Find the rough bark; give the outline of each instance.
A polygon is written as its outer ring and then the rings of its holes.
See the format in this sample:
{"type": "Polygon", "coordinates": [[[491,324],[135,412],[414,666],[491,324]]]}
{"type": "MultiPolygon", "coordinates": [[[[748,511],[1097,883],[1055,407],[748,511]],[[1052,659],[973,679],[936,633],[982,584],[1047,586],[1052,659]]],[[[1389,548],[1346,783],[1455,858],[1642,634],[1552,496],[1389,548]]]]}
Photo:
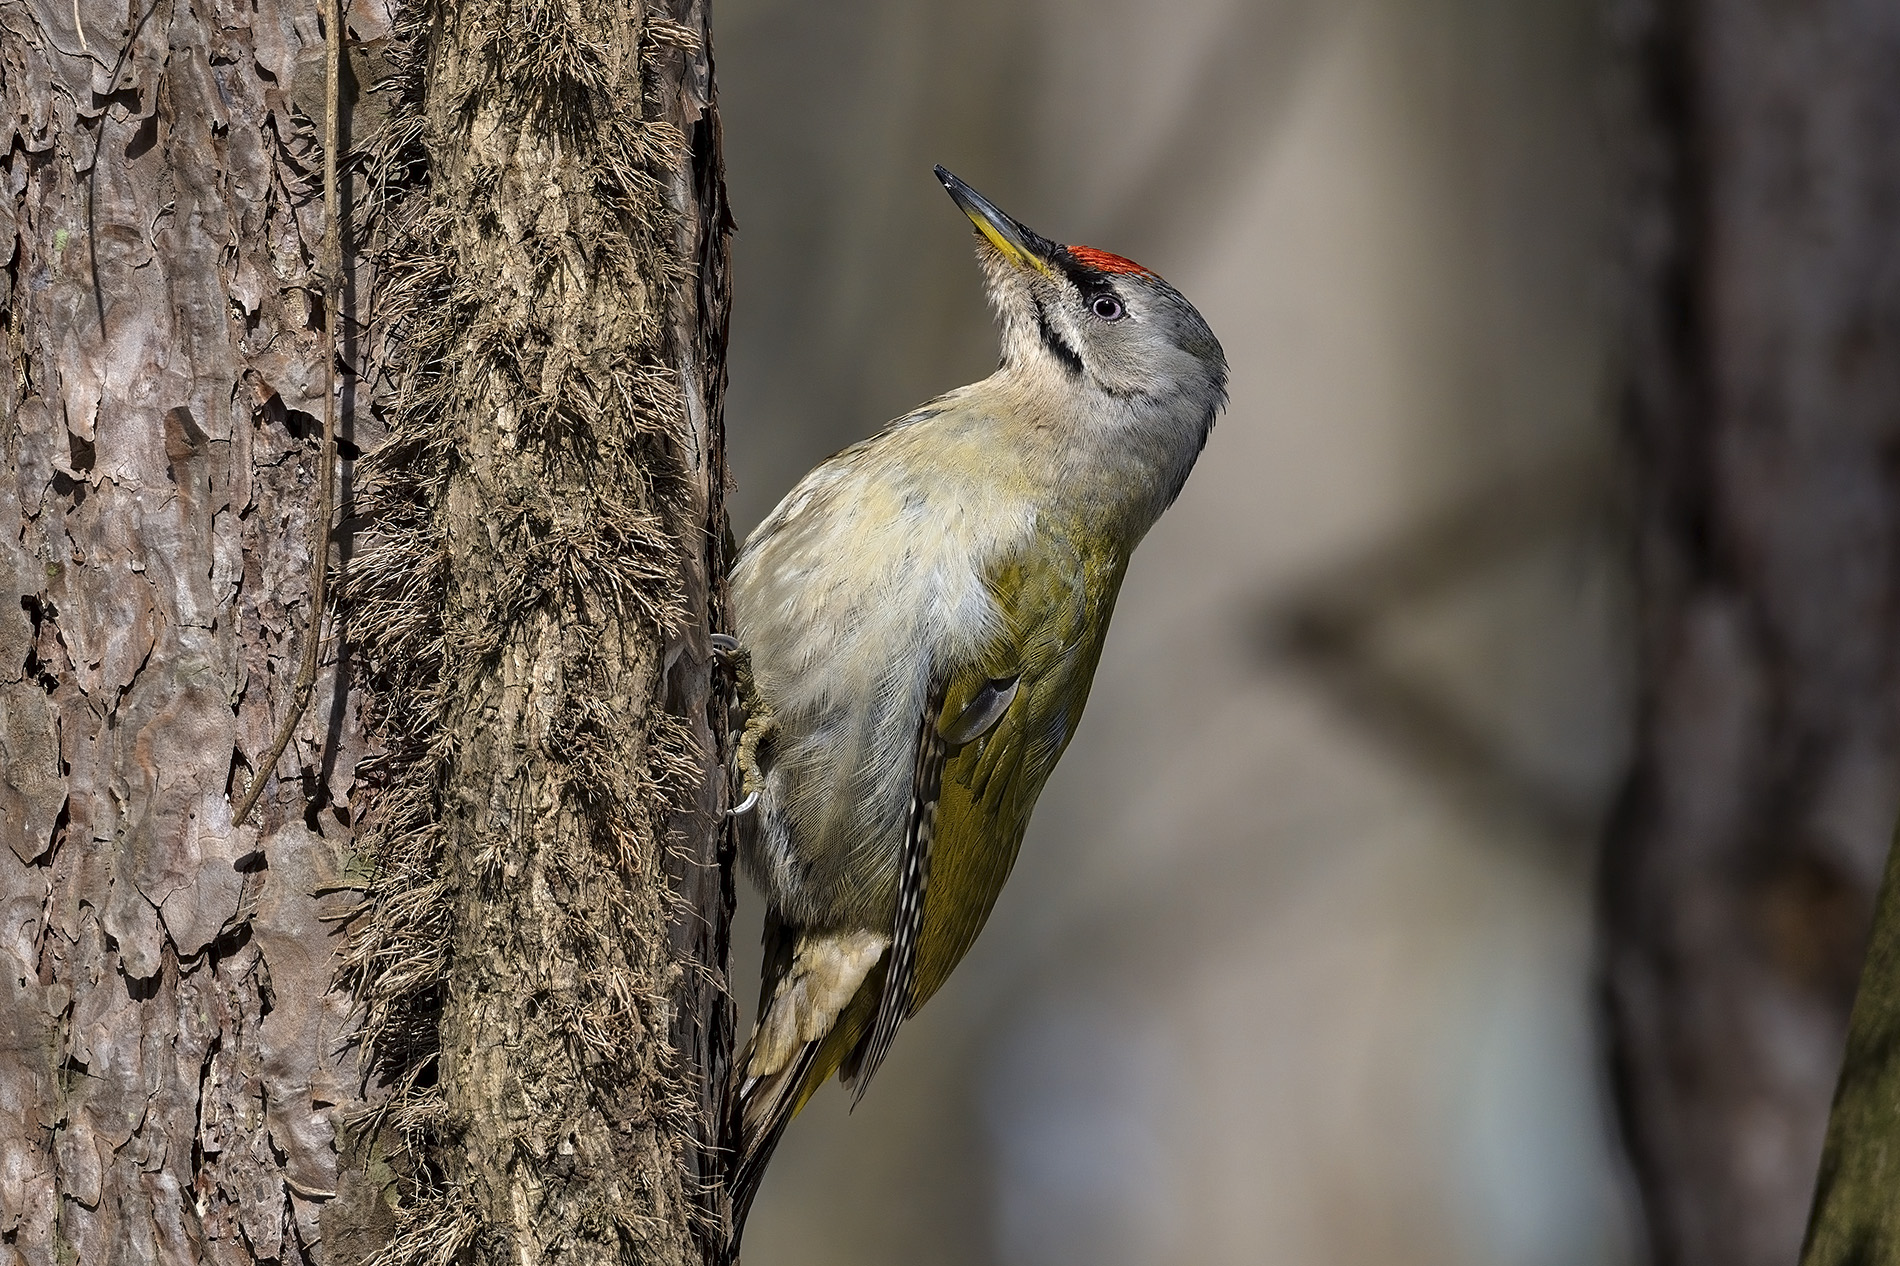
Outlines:
{"type": "MultiPolygon", "coordinates": [[[[0,101],[4,101],[0,252],[8,369],[0,391],[7,469],[0,491],[0,899],[0,1257],[33,1263],[249,1261],[321,1256],[329,1218],[373,1230],[375,1194],[339,1164],[336,1137],[365,1095],[348,995],[332,986],[345,942],[334,920],[352,905],[349,853],[365,742],[360,689],[326,652],[315,698],[249,825],[234,830],[229,794],[272,743],[305,636],[324,356],[313,271],[321,236],[318,140],[308,120],[323,117],[323,35],[309,6],[241,3],[123,5],[9,0],[0,9],[0,101]]],[[[371,53],[388,32],[381,10],[365,4],[354,17],[358,38],[371,53]]]]}
{"type": "Polygon", "coordinates": [[[1620,1110],[1659,1261],[1667,1266],[1752,1266],[1793,1260],[1800,1240],[1858,963],[1900,788],[1900,374],[1900,149],[1900,8],[1861,0],[1822,0],[1794,7],[1765,0],[1624,0],[1611,6],[1631,67],[1635,328],[1627,414],[1636,449],[1644,695],[1635,767],[1604,857],[1605,983],[1620,1110]]]}
{"type": "Polygon", "coordinates": [[[623,6],[586,18],[490,4],[392,13],[367,0],[350,8],[354,135],[364,140],[342,340],[343,503],[331,566],[345,587],[310,708],[247,826],[232,827],[231,807],[289,705],[307,611],[324,360],[318,260],[324,36],[315,5],[1,0],[0,310],[7,336],[0,526],[0,1050],[0,1259],[40,1263],[402,1259],[457,1245],[480,1257],[693,1260],[710,1255],[707,1149],[732,1023],[720,981],[730,889],[716,816],[720,707],[706,666],[705,630],[722,615],[725,217],[704,3],[623,6]],[[353,456],[381,442],[377,486],[352,509],[353,456]]]}
{"type": "Polygon", "coordinates": [[[707,634],[719,616],[724,562],[722,433],[725,230],[703,0],[554,9],[470,0],[435,11],[409,73],[427,189],[390,248],[392,318],[407,372],[389,443],[374,461],[377,541],[359,567],[354,608],[370,633],[391,751],[370,829],[384,872],[354,962],[371,1003],[370,1028],[401,1090],[392,1120],[408,1133],[420,1165],[387,1260],[699,1261],[720,1243],[711,1148],[731,1024],[720,982],[730,893],[717,846],[723,699],[714,692],[707,634]]]}

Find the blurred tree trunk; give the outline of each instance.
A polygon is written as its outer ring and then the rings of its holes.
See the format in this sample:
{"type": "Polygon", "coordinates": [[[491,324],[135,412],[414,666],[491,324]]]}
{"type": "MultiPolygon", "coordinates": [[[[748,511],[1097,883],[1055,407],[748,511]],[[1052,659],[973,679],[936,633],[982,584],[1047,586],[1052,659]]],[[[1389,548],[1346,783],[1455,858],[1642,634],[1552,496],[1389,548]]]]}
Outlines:
{"type": "Polygon", "coordinates": [[[1662,1266],[1756,1266],[1796,1259],[1856,976],[1900,787],[1900,200],[1900,7],[1863,0],[1822,0],[1794,7],[1769,0],[1611,0],[1629,75],[1634,338],[1626,412],[1637,456],[1643,696],[1635,766],[1603,859],[1604,977],[1620,1114],[1662,1266]]]}
{"type": "Polygon", "coordinates": [[[339,346],[343,489],[330,565],[342,584],[311,705],[248,823],[233,827],[232,806],[285,714],[305,637],[325,352],[315,264],[322,234],[323,25],[311,4],[0,0],[0,318],[7,334],[0,520],[0,1226],[0,1260],[30,1263],[404,1260],[459,1245],[472,1260],[703,1261],[714,1256],[710,1140],[732,1024],[721,985],[731,890],[719,822],[721,701],[712,688],[705,633],[723,615],[725,211],[705,0],[626,1],[573,19],[485,2],[407,14],[364,0],[349,11],[358,174],[339,346]],[[357,486],[351,459],[376,450],[357,486]]]}

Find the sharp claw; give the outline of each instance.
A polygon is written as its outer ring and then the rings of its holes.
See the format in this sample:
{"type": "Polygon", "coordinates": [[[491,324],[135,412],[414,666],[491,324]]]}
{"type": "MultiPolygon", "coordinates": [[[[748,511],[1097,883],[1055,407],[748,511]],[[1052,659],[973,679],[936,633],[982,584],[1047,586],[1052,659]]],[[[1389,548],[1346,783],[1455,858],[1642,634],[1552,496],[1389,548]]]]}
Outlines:
{"type": "Polygon", "coordinates": [[[739,651],[740,644],[737,638],[732,635],[723,633],[714,633],[709,636],[710,647],[715,656],[721,658],[728,658],[739,651]]]}
{"type": "Polygon", "coordinates": [[[728,810],[726,817],[739,817],[751,811],[760,799],[760,791],[755,789],[738,805],[728,810]]]}

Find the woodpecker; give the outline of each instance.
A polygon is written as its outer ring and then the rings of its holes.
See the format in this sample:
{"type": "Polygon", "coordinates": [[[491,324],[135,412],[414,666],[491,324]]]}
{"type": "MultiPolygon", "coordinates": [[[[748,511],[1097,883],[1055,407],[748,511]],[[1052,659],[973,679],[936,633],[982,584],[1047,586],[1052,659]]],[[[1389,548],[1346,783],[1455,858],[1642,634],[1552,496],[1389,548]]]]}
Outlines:
{"type": "Polygon", "coordinates": [[[861,1098],[900,1025],[938,990],[983,926],[1015,860],[1037,797],[1079,722],[1131,552],[1180,491],[1226,398],[1222,347],[1194,306],[1154,272],[1108,252],[1043,239],[940,166],[935,174],[977,230],[977,254],[1001,333],[1001,365],[990,377],[933,399],[808,473],[748,539],[730,576],[736,638],[721,643],[737,662],[748,718],[741,741],[740,855],[767,902],[761,1009],[726,1096],[733,1251],[769,1156],[789,1121],[834,1071],[861,1098]]]}

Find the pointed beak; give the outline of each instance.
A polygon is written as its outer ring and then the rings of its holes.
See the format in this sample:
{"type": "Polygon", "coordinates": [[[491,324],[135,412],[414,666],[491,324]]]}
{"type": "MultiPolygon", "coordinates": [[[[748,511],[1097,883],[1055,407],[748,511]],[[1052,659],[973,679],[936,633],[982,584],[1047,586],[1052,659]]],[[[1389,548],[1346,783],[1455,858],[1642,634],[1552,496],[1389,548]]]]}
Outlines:
{"type": "Polygon", "coordinates": [[[1055,273],[1050,262],[1060,247],[1055,243],[1035,233],[1003,212],[989,200],[940,165],[933,170],[951,197],[970,219],[982,236],[1018,266],[1032,269],[1054,278],[1055,273]]]}

